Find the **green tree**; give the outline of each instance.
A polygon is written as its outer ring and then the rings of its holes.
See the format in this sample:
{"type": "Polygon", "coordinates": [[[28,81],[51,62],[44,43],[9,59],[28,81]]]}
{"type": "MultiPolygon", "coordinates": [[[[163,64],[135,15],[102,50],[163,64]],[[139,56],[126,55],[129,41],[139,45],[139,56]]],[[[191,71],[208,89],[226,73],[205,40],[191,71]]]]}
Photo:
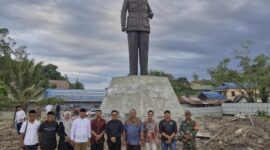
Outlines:
{"type": "Polygon", "coordinates": [[[269,91],[269,80],[270,70],[269,72],[270,65],[269,60],[270,62],[269,56],[267,56],[263,54],[258,55],[253,58],[250,54],[252,45],[253,43],[250,41],[246,41],[242,44],[241,48],[236,50],[235,53],[236,53],[235,57],[239,62],[240,72],[239,70],[240,81],[239,83],[243,89],[247,92],[250,101],[254,101],[259,97],[265,102],[267,102],[266,96],[268,99],[269,91]],[[259,96],[257,90],[260,94],[259,96]]]}
{"type": "Polygon", "coordinates": [[[7,107],[9,107],[13,104],[9,101],[7,87],[3,81],[0,81],[0,110],[7,107]]]}
{"type": "Polygon", "coordinates": [[[193,92],[191,88],[190,89],[190,84],[187,79],[186,77],[180,77],[176,79],[170,74],[168,73],[166,73],[162,71],[158,71],[154,70],[153,72],[153,70],[149,72],[149,75],[156,76],[164,77],[168,77],[169,80],[171,85],[174,90],[174,91],[178,97],[182,96],[183,95],[191,95],[193,92]]]}
{"type": "Polygon", "coordinates": [[[2,28],[0,28],[0,69],[0,78],[2,81],[9,82],[11,81],[10,74],[12,66],[14,65],[16,61],[20,61],[27,58],[29,54],[26,51],[27,46],[16,46],[16,44],[15,40],[8,36],[9,32],[8,29],[2,28]]]}
{"type": "MultiPolygon", "coordinates": [[[[0,106],[9,106],[6,104],[16,104],[20,103],[26,109],[30,101],[38,98],[42,93],[44,88],[48,87],[48,80],[68,80],[68,76],[61,76],[61,73],[57,71],[58,66],[51,64],[43,66],[41,62],[37,63],[36,64],[33,60],[29,60],[26,46],[17,46],[16,41],[9,36],[9,30],[5,28],[0,28],[0,81],[4,82],[5,87],[0,83],[0,100],[0,106]]],[[[79,82],[74,84],[76,88],[83,88],[83,85],[79,82]]]]}
{"type": "Polygon", "coordinates": [[[190,84],[187,78],[185,77],[180,77],[176,79],[178,83],[183,85],[187,87],[191,86],[190,85],[190,84]]]}
{"type": "Polygon", "coordinates": [[[80,80],[78,78],[75,83],[70,83],[70,84],[69,88],[72,89],[84,89],[84,84],[78,81],[80,80]]]}
{"type": "Polygon", "coordinates": [[[171,74],[163,72],[164,71],[150,70],[149,73],[149,75],[154,76],[164,77],[168,77],[170,79],[174,79],[174,78],[171,74]]]}
{"type": "Polygon", "coordinates": [[[23,107],[25,110],[28,107],[30,100],[34,100],[38,98],[43,94],[43,90],[42,85],[44,84],[42,79],[44,79],[43,75],[42,74],[42,62],[35,64],[33,60],[29,60],[25,59],[24,60],[16,62],[16,63],[17,64],[13,65],[11,74],[12,78],[11,82],[5,83],[7,84],[9,89],[10,99],[15,102],[20,103],[23,107]]]}
{"type": "Polygon", "coordinates": [[[199,79],[199,83],[202,85],[212,85],[212,81],[207,79],[201,79],[200,81],[199,79]]]}
{"type": "Polygon", "coordinates": [[[195,73],[191,76],[193,77],[193,82],[198,83],[199,81],[199,75],[195,73]]]}
{"type": "Polygon", "coordinates": [[[254,73],[255,71],[255,83],[257,83],[257,88],[259,91],[260,95],[259,95],[263,103],[264,102],[268,102],[268,99],[270,91],[270,57],[263,54],[257,56],[253,59],[253,63],[252,68],[254,73]]]}
{"type": "Polygon", "coordinates": [[[7,88],[4,82],[0,80],[0,96],[8,96],[7,89],[7,88]]]}
{"type": "Polygon", "coordinates": [[[210,74],[212,81],[216,86],[224,82],[233,82],[237,84],[247,93],[248,101],[251,102],[255,102],[260,96],[263,102],[267,102],[270,89],[269,90],[270,84],[270,62],[269,56],[262,54],[252,57],[250,54],[252,43],[253,42],[247,41],[241,44],[241,48],[235,50],[234,58],[238,63],[237,69],[233,69],[229,67],[230,59],[226,58],[221,61],[217,67],[208,69],[208,73],[210,74]],[[260,94],[258,96],[258,90],[260,94]]]}
{"type": "Polygon", "coordinates": [[[62,76],[60,72],[56,70],[59,69],[57,68],[59,67],[53,64],[49,64],[44,66],[43,67],[43,73],[46,79],[53,80],[67,80],[67,77],[62,76]]]}
{"type": "Polygon", "coordinates": [[[225,82],[232,82],[238,80],[239,76],[237,71],[229,68],[229,66],[228,66],[231,60],[228,58],[224,58],[216,67],[208,69],[207,71],[211,78],[212,84],[214,86],[218,86],[225,82]]]}

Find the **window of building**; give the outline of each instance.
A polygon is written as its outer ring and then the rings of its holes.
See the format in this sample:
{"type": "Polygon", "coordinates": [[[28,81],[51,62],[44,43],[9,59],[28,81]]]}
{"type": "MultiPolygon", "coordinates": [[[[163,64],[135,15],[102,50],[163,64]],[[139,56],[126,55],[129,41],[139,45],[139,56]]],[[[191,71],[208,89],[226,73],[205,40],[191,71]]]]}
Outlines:
{"type": "Polygon", "coordinates": [[[235,96],[235,91],[231,91],[231,95],[234,96],[235,96]]]}

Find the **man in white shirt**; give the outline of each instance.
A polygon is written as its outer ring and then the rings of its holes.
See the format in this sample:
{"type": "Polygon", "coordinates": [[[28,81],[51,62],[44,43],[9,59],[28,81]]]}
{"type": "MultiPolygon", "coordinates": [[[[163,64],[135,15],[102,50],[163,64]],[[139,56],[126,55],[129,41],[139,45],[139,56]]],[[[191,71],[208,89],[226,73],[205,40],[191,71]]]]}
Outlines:
{"type": "Polygon", "coordinates": [[[75,149],[76,150],[87,150],[87,146],[89,141],[90,141],[91,135],[91,124],[90,120],[86,118],[86,111],[85,109],[81,109],[80,112],[80,117],[74,121],[71,130],[71,137],[72,145],[74,145],[75,149]]]}
{"type": "Polygon", "coordinates": [[[48,104],[45,108],[46,114],[49,112],[53,111],[53,106],[50,104],[48,104]]]}
{"type": "Polygon", "coordinates": [[[23,123],[25,120],[25,112],[23,111],[21,106],[17,106],[18,111],[16,112],[15,116],[15,120],[13,121],[15,121],[18,134],[20,134],[20,132],[19,132],[23,123]]]}
{"type": "Polygon", "coordinates": [[[36,120],[36,114],[35,110],[30,110],[29,113],[29,119],[28,121],[24,121],[20,130],[21,135],[20,140],[20,147],[24,149],[22,150],[37,150],[38,148],[38,142],[39,144],[38,135],[38,129],[41,123],[39,122],[41,121],[36,120]]]}

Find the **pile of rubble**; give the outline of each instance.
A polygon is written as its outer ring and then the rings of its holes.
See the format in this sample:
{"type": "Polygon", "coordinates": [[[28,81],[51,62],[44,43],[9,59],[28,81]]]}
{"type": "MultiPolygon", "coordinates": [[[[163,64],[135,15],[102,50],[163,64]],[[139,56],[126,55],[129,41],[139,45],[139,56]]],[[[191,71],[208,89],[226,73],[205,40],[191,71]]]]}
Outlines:
{"type": "Polygon", "coordinates": [[[201,126],[200,132],[207,133],[211,135],[209,139],[203,138],[198,139],[198,148],[205,150],[263,150],[270,149],[270,118],[261,118],[261,117],[238,115],[239,116],[231,117],[227,116],[219,118],[208,117],[204,117],[197,120],[200,122],[201,126]]]}

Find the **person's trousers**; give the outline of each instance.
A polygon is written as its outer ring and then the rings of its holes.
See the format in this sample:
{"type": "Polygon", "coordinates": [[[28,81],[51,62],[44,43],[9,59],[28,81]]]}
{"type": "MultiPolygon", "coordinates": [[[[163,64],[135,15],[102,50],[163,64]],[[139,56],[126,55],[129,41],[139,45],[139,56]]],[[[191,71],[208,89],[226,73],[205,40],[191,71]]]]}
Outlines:
{"type": "Polygon", "coordinates": [[[171,142],[173,143],[168,144],[162,141],[161,144],[162,146],[162,150],[168,150],[168,149],[172,150],[176,150],[176,141],[171,142]]]}
{"type": "Polygon", "coordinates": [[[145,149],[148,150],[157,150],[157,146],[156,143],[147,143],[146,141],[145,145],[145,149]]]}
{"type": "Polygon", "coordinates": [[[20,134],[20,130],[23,123],[24,122],[21,122],[16,124],[17,133],[20,134]]]}
{"type": "Polygon", "coordinates": [[[139,145],[131,145],[127,144],[127,150],[141,150],[141,146],[139,145]]]}
{"type": "Polygon", "coordinates": [[[111,150],[121,150],[121,143],[112,143],[108,142],[108,149],[111,150]]]}
{"type": "Polygon", "coordinates": [[[104,148],[104,143],[92,143],[91,146],[91,150],[103,150],[104,148]]]}
{"type": "Polygon", "coordinates": [[[196,145],[191,145],[187,143],[183,143],[183,150],[196,150],[196,145]]]}
{"type": "Polygon", "coordinates": [[[28,145],[24,146],[23,150],[37,150],[38,148],[38,144],[34,144],[36,145],[28,145]]]}
{"type": "Polygon", "coordinates": [[[66,142],[62,141],[64,142],[59,142],[58,146],[58,150],[74,150],[74,147],[68,142],[66,142]],[[60,146],[60,144],[61,144],[61,145],[60,146]]]}
{"type": "Polygon", "coordinates": [[[75,143],[75,148],[73,149],[78,150],[87,150],[88,143],[87,142],[85,143],[75,143]]]}
{"type": "Polygon", "coordinates": [[[130,71],[129,75],[138,75],[138,58],[140,61],[140,70],[141,75],[147,75],[148,73],[148,60],[149,42],[149,34],[148,32],[140,31],[130,31],[126,34],[128,34],[129,55],[129,59],[130,71]],[[139,59],[138,57],[139,55],[139,59]]]}
{"type": "Polygon", "coordinates": [[[60,118],[60,112],[56,112],[56,120],[58,120],[59,122],[60,118]]]}

